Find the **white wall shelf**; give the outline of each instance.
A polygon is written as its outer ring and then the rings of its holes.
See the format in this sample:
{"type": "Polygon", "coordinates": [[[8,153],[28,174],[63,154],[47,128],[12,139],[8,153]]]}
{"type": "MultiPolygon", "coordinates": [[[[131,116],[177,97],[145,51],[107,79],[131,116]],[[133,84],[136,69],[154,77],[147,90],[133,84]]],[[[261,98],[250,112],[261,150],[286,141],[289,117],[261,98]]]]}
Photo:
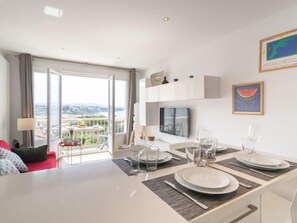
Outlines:
{"type": "Polygon", "coordinates": [[[176,82],[146,88],[146,102],[161,102],[172,101],[191,100],[211,98],[220,98],[220,77],[212,76],[198,76],[191,79],[183,80],[176,82]]]}

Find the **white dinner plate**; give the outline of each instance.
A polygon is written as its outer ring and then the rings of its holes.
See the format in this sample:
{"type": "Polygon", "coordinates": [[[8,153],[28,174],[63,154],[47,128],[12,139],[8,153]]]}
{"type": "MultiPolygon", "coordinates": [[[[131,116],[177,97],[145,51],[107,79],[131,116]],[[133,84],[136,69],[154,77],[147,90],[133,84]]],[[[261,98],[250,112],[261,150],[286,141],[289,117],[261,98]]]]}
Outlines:
{"type": "Polygon", "coordinates": [[[216,150],[216,152],[220,152],[226,150],[227,148],[227,146],[219,145],[217,145],[216,150]]]}
{"type": "MultiPolygon", "coordinates": [[[[159,156],[158,161],[163,160],[167,158],[169,158],[167,157],[171,154],[161,151],[159,151],[159,156]]],[[[140,160],[145,161],[146,160],[146,156],[145,153],[141,154],[140,159],[140,160]]]]}
{"type": "MultiPolygon", "coordinates": [[[[194,185],[190,184],[183,179],[183,172],[190,168],[185,168],[177,171],[174,176],[176,181],[183,186],[191,190],[202,193],[207,194],[225,194],[233,192],[237,190],[239,185],[237,179],[230,175],[226,173],[227,174],[230,181],[230,184],[227,186],[223,188],[217,189],[212,189],[199,187],[194,185]]],[[[208,167],[191,167],[194,168],[210,168],[208,167]]]]}
{"type": "Polygon", "coordinates": [[[282,160],[281,164],[277,166],[265,166],[253,164],[249,163],[244,160],[241,159],[240,156],[236,156],[235,158],[240,162],[241,162],[247,166],[258,169],[265,170],[272,170],[270,171],[277,170],[285,169],[291,166],[290,165],[288,162],[282,160]]]}
{"type": "Polygon", "coordinates": [[[192,168],[185,170],[183,173],[183,179],[190,184],[200,187],[205,188],[213,189],[217,189],[225,187],[230,183],[230,181],[228,177],[224,172],[218,171],[214,169],[208,168],[192,168]]]}
{"type": "MultiPolygon", "coordinates": [[[[157,163],[160,164],[170,161],[172,159],[172,155],[168,153],[166,153],[166,157],[165,158],[161,160],[159,159],[157,163]]],[[[144,160],[140,159],[139,162],[143,164],[147,163],[146,162],[146,160],[144,160]]],[[[138,162],[136,161],[138,160],[133,157],[131,157],[132,160],[136,162],[138,162]]]]}
{"type": "Polygon", "coordinates": [[[242,160],[251,165],[254,165],[268,167],[272,167],[279,166],[282,162],[283,161],[275,158],[274,158],[258,154],[240,154],[236,157],[238,157],[242,160]]]}

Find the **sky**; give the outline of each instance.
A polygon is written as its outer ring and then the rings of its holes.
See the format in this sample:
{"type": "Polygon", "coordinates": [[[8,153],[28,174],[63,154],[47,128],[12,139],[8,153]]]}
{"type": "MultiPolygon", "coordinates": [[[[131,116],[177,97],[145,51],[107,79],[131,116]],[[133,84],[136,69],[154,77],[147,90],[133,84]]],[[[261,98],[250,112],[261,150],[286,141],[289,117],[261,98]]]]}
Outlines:
{"type": "MultiPolygon", "coordinates": [[[[96,78],[81,77],[62,75],[62,100],[63,104],[79,103],[83,103],[90,104],[88,103],[103,105],[108,105],[108,80],[96,78]]],[[[34,91],[34,103],[46,103],[47,97],[47,75],[43,73],[34,73],[34,83],[35,88],[34,91]]],[[[116,107],[122,107],[126,106],[127,100],[127,81],[122,81],[116,80],[116,86],[115,101],[116,107]]]]}

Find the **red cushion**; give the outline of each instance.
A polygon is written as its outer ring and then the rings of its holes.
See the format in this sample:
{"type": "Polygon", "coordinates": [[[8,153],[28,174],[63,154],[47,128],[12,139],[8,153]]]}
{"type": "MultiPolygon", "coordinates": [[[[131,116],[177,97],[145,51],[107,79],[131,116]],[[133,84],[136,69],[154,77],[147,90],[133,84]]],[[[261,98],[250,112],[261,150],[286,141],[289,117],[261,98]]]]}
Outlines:
{"type": "Polygon", "coordinates": [[[52,151],[47,153],[48,157],[47,160],[39,162],[35,162],[25,163],[27,166],[29,170],[29,172],[40,170],[48,169],[52,168],[56,168],[56,153],[52,151]]]}
{"type": "Polygon", "coordinates": [[[9,144],[5,141],[4,140],[0,140],[0,148],[3,148],[11,151],[11,148],[9,144]]]}

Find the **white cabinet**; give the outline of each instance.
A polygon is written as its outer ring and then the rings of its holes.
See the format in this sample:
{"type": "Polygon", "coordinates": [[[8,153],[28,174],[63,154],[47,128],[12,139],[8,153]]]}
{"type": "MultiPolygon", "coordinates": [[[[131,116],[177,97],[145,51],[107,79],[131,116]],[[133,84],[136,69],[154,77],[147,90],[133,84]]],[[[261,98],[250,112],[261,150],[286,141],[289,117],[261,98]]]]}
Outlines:
{"type": "Polygon", "coordinates": [[[260,195],[254,197],[246,199],[247,200],[236,201],[231,204],[224,206],[218,208],[220,209],[216,211],[216,215],[215,215],[210,211],[207,213],[202,217],[196,220],[191,221],[191,223],[246,223],[260,223],[261,221],[260,195]]]}
{"type": "Polygon", "coordinates": [[[197,77],[190,79],[183,80],[176,82],[155,86],[151,86],[150,78],[144,78],[139,81],[139,96],[138,115],[137,119],[139,123],[138,124],[143,126],[156,125],[158,124],[158,102],[174,101],[187,100],[191,100],[209,98],[220,98],[220,77],[212,76],[197,76],[197,77]]]}
{"type": "Polygon", "coordinates": [[[290,214],[291,206],[291,201],[284,198],[276,194],[269,192],[267,192],[261,195],[261,223],[291,223],[291,212],[290,214]]]}
{"type": "Polygon", "coordinates": [[[148,87],[146,90],[146,102],[161,102],[172,101],[187,100],[191,100],[209,98],[220,98],[220,77],[210,76],[197,76],[196,78],[183,80],[176,82],[166,84],[152,87],[148,87]]]}
{"type": "Polygon", "coordinates": [[[160,86],[155,86],[153,87],[149,87],[145,89],[144,88],[144,93],[145,97],[144,95],[145,102],[158,102],[160,98],[160,86]]]}
{"type": "MultiPolygon", "coordinates": [[[[139,111],[134,114],[138,114],[138,117],[136,117],[136,120],[138,120],[138,124],[142,126],[146,126],[157,125],[158,123],[158,104],[156,103],[148,103],[146,102],[147,98],[147,95],[146,90],[149,85],[150,87],[150,79],[148,78],[144,78],[140,80],[139,81],[139,97],[138,110],[139,111]]],[[[153,94],[150,96],[154,97],[158,97],[158,95],[153,95],[153,94]]]]}

